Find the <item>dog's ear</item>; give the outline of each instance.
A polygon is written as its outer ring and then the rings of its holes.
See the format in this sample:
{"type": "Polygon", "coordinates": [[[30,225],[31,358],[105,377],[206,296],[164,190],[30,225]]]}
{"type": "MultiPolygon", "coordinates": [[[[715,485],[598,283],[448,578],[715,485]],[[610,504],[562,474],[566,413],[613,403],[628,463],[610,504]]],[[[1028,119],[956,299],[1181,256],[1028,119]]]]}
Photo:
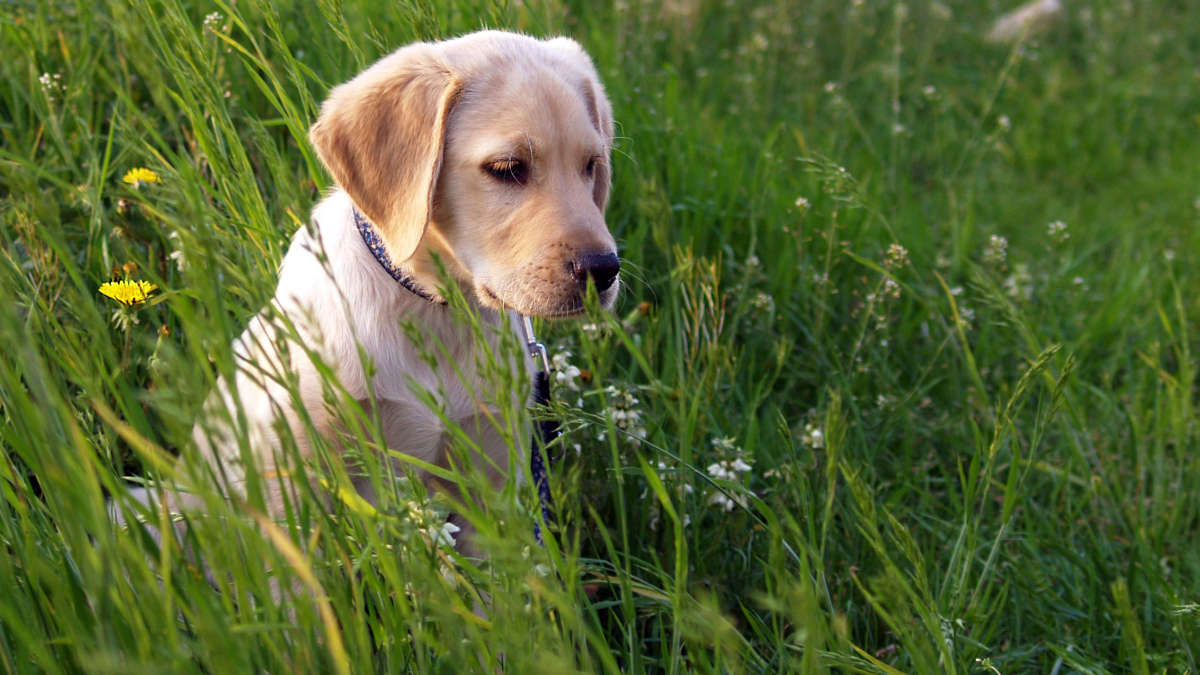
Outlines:
{"type": "Polygon", "coordinates": [[[413,255],[428,225],[435,186],[442,161],[446,120],[462,87],[431,44],[416,44],[401,49],[376,63],[349,82],[334,88],[323,104],[319,118],[308,134],[322,162],[367,218],[381,229],[390,257],[399,263],[413,255]]]}
{"type": "Polygon", "coordinates": [[[611,106],[597,79],[590,77],[585,80],[585,97],[593,116],[593,120],[604,141],[605,155],[603,161],[597,163],[593,193],[593,199],[602,213],[605,209],[611,185],[611,157],[614,134],[614,124],[611,106]]]}
{"type": "Polygon", "coordinates": [[[569,38],[559,37],[550,40],[546,43],[565,58],[579,74],[582,81],[580,87],[582,95],[592,121],[603,140],[605,151],[604,161],[597,164],[593,194],[594,201],[602,213],[605,209],[611,186],[611,153],[614,136],[614,123],[611,105],[600,82],[596,69],[589,56],[577,42],[569,38]]]}

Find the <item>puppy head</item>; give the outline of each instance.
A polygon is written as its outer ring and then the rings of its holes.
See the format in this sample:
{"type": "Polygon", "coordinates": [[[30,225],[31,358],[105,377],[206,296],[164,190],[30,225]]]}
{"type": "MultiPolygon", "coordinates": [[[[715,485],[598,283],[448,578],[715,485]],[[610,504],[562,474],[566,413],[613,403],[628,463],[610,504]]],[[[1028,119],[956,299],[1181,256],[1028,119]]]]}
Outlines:
{"type": "Polygon", "coordinates": [[[613,304],[619,285],[616,246],[602,218],[610,184],[609,162],[613,133],[611,109],[590,60],[575,42],[562,38],[544,41],[505,32],[487,31],[440,43],[410,45],[388,56],[331,93],[309,135],[322,161],[364,214],[381,229],[392,260],[405,261],[420,277],[431,272],[435,254],[447,262],[458,281],[473,290],[482,305],[542,316],[565,316],[580,313],[588,280],[595,284],[604,307],[613,304]]]}

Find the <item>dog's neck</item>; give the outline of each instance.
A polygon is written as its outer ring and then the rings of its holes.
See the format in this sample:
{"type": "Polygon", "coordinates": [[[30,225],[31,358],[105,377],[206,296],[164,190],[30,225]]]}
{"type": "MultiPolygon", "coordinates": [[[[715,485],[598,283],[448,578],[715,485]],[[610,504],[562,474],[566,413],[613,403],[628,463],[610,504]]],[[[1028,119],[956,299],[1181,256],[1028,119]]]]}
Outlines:
{"type": "Polygon", "coordinates": [[[447,303],[436,292],[419,283],[412,271],[393,261],[388,252],[382,236],[378,229],[361,213],[357,207],[352,207],[354,223],[364,244],[381,267],[395,280],[408,291],[429,302],[443,305],[447,303]]]}

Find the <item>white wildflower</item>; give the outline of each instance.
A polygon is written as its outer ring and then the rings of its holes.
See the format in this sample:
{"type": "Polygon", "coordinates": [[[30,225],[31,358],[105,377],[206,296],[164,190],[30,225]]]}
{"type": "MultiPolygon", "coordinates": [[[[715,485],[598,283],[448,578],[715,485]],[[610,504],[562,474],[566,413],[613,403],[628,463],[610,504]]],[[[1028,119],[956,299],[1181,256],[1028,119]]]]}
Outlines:
{"type": "Polygon", "coordinates": [[[713,439],[711,443],[715,449],[722,450],[728,452],[740,452],[740,449],[737,447],[735,438],[731,436],[729,437],[721,437],[713,439]]]}
{"type": "Polygon", "coordinates": [[[897,243],[892,243],[888,248],[885,255],[884,266],[888,269],[896,269],[904,267],[908,264],[908,252],[905,247],[897,243]]]}
{"type": "Polygon", "coordinates": [[[1006,259],[1008,242],[1005,237],[998,235],[991,235],[983,251],[983,259],[985,263],[996,265],[1002,265],[1006,259]]]}
{"type": "Polygon", "coordinates": [[[426,531],[435,546],[443,546],[447,545],[452,548],[457,544],[454,535],[461,531],[461,528],[449,521],[446,521],[439,526],[431,527],[426,531]]]}
{"type": "Polygon", "coordinates": [[[801,435],[801,440],[803,444],[812,449],[821,449],[825,447],[825,441],[824,434],[821,428],[814,423],[810,422],[805,427],[801,435]]]}
{"type": "Polygon", "coordinates": [[[746,473],[752,470],[752,466],[743,461],[740,457],[738,457],[728,463],[729,468],[736,472],[746,473]]]}
{"type": "Polygon", "coordinates": [[[707,504],[720,507],[723,511],[728,512],[732,511],[737,505],[735,501],[723,492],[715,491],[709,498],[707,504]]]}
{"type": "MultiPolygon", "coordinates": [[[[803,211],[807,211],[810,207],[810,203],[808,199],[804,196],[800,196],[795,199],[794,205],[803,211]]],[[[1200,200],[1197,200],[1197,208],[1200,209],[1200,200]]]]}
{"type": "Polygon", "coordinates": [[[769,294],[759,291],[752,300],[750,305],[757,311],[767,314],[774,314],[775,308],[775,304],[774,300],[769,294]]]}
{"type": "MultiPolygon", "coordinates": [[[[638,407],[640,400],[631,392],[611,385],[604,390],[609,398],[610,406],[606,411],[616,428],[622,432],[621,436],[636,447],[647,437],[647,431],[643,423],[642,413],[638,407]]],[[[600,440],[605,440],[603,432],[599,436],[600,440]]]]}
{"type": "Polygon", "coordinates": [[[1033,291],[1033,279],[1027,264],[1019,263],[1014,266],[1013,273],[1007,277],[1003,283],[1003,286],[1007,294],[1011,297],[1019,299],[1031,300],[1033,291]]]}
{"type": "Polygon", "coordinates": [[[1057,220],[1050,223],[1047,228],[1047,236],[1055,243],[1061,244],[1069,239],[1069,233],[1067,229],[1067,225],[1061,220],[1057,220]]]}
{"type": "Polygon", "coordinates": [[[568,362],[572,355],[570,351],[563,350],[555,353],[551,360],[551,364],[555,379],[556,384],[565,387],[570,390],[580,390],[579,379],[581,375],[581,369],[568,362]]]}
{"type": "Polygon", "coordinates": [[[203,27],[206,29],[216,31],[219,25],[224,19],[223,15],[219,12],[215,11],[205,16],[203,23],[203,27]]]}
{"type": "Polygon", "coordinates": [[[173,250],[168,256],[175,264],[179,272],[184,272],[187,265],[186,255],[178,232],[173,231],[168,236],[169,241],[173,244],[173,250]]]}
{"type": "Polygon", "coordinates": [[[706,470],[711,477],[721,480],[732,480],[737,478],[736,474],[727,467],[725,462],[717,462],[709,465],[706,470]]]}
{"type": "Polygon", "coordinates": [[[752,466],[743,461],[740,457],[732,460],[726,460],[710,464],[707,468],[707,472],[715,478],[727,480],[734,480],[738,479],[738,474],[748,472],[752,470],[752,466]]]}
{"type": "Polygon", "coordinates": [[[57,73],[43,73],[38,79],[45,94],[50,101],[54,101],[57,95],[63,91],[62,80],[61,74],[57,73]]]}

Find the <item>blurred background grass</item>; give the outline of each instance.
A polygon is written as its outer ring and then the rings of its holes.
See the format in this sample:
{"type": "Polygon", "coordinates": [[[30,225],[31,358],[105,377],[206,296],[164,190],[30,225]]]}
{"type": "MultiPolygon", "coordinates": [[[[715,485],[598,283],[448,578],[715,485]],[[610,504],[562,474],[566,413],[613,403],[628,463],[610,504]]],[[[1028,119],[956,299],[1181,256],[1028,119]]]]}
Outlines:
{"type": "Polygon", "coordinates": [[[1044,33],[1011,45],[984,43],[991,20],[1012,6],[997,2],[458,2],[3,2],[0,17],[0,352],[0,494],[0,661],[6,671],[456,671],[503,666],[512,671],[1195,672],[1200,636],[1200,498],[1195,363],[1200,207],[1200,6],[1189,3],[1070,2],[1044,33]],[[532,542],[530,501],[480,495],[487,564],[458,558],[419,535],[438,514],[418,505],[362,511],[306,493],[288,521],[274,526],[210,495],[207,515],[167,546],[109,522],[106,495],[124,504],[125,478],[170,477],[166,456],[186,450],[201,401],[231,361],[229,344],[272,294],[275,270],[290,237],[329,183],[304,136],[327,89],[398,46],[487,27],[574,36],[595,58],[619,122],[609,222],[621,245],[626,289],[613,316],[542,326],[559,364],[558,397],[570,451],[555,480],[562,512],[555,539],[545,551],[532,542]],[[148,304],[125,310],[96,292],[102,281],[146,278],[160,287],[148,304]],[[150,168],[162,181],[130,185],[121,180],[134,167],[150,168]],[[471,613],[479,591],[491,598],[487,619],[471,613]]]}

